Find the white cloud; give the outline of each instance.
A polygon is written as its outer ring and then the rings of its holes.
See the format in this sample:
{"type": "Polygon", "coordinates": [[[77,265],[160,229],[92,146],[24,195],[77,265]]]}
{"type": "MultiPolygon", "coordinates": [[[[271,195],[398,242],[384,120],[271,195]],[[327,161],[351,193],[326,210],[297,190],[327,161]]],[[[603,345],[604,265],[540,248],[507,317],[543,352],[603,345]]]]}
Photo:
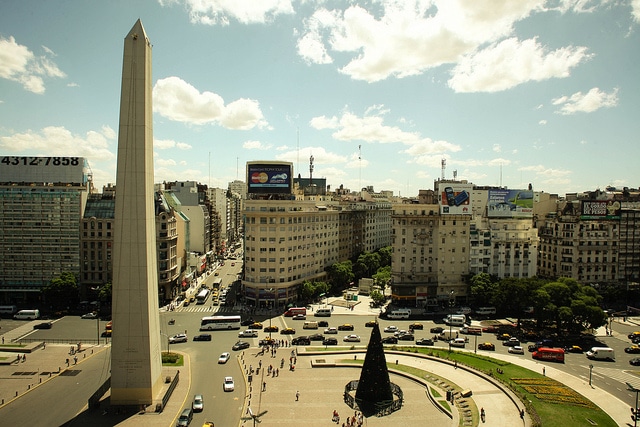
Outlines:
{"type": "Polygon", "coordinates": [[[115,159],[115,155],[109,148],[115,133],[108,127],[103,127],[103,131],[89,131],[84,135],[75,135],[63,127],[44,127],[40,132],[29,131],[6,136],[0,137],[0,148],[8,152],[32,152],[36,155],[85,157],[91,161],[102,161],[115,159]]]}
{"type": "Polygon", "coordinates": [[[257,101],[243,98],[232,102],[226,106],[223,99],[220,95],[206,91],[201,93],[196,88],[177,77],[169,77],[157,81],[153,89],[153,105],[154,111],[170,120],[199,125],[213,123],[231,129],[238,129],[247,130],[255,127],[262,128],[269,125],[264,118],[257,101]]]}
{"type": "Polygon", "coordinates": [[[640,0],[633,0],[631,1],[632,13],[633,18],[636,22],[640,23],[640,0]]]}
{"type": "Polygon", "coordinates": [[[190,18],[192,22],[210,25],[229,25],[231,18],[243,24],[265,23],[269,22],[279,15],[284,14],[290,14],[294,13],[291,1],[287,0],[159,0],[160,5],[184,4],[189,13],[190,18]]]}
{"type": "Polygon", "coordinates": [[[596,87],[591,89],[588,93],[577,92],[569,96],[564,96],[557,98],[552,101],[553,105],[558,105],[562,107],[556,112],[563,115],[569,115],[581,112],[588,113],[593,112],[601,108],[610,108],[618,105],[618,88],[616,88],[610,93],[605,92],[596,87]]]}
{"type": "Polygon", "coordinates": [[[541,81],[553,78],[569,77],[571,69],[592,57],[587,51],[587,47],[563,47],[551,52],[539,44],[535,38],[522,41],[515,38],[510,38],[466,56],[452,69],[452,76],[448,83],[455,92],[495,92],[509,89],[529,81],[541,81]]]}
{"type": "Polygon", "coordinates": [[[351,5],[342,11],[320,8],[306,22],[298,42],[311,46],[306,50],[298,49],[299,54],[309,62],[318,62],[318,58],[326,61],[330,51],[355,54],[340,71],[355,79],[373,82],[393,76],[400,78],[418,74],[443,64],[455,63],[464,55],[474,51],[481,45],[494,42],[513,33],[513,25],[534,12],[543,10],[544,0],[493,0],[489,8],[486,3],[455,0],[379,0],[380,10],[379,17],[359,5],[351,5]]]}
{"type": "Polygon", "coordinates": [[[37,94],[41,94],[45,93],[44,77],[62,78],[67,77],[48,56],[54,56],[54,53],[49,49],[43,46],[45,53],[43,56],[37,56],[26,47],[17,43],[14,37],[10,37],[6,39],[0,37],[0,78],[3,78],[21,83],[26,90],[37,94]]]}
{"type": "Polygon", "coordinates": [[[303,158],[306,162],[312,154],[314,158],[314,165],[322,165],[343,164],[348,162],[348,160],[345,156],[327,151],[324,147],[306,147],[299,150],[295,149],[276,155],[276,159],[282,161],[287,161],[297,163],[298,159],[303,158]]]}
{"type": "Polygon", "coordinates": [[[543,119],[539,121],[538,124],[541,125],[545,125],[547,124],[547,120],[545,119],[543,119]]]}
{"type": "Polygon", "coordinates": [[[249,150],[253,149],[260,150],[268,150],[272,148],[272,145],[266,144],[265,144],[260,141],[250,140],[252,141],[245,141],[242,145],[243,149],[249,150]]]}
{"type": "Polygon", "coordinates": [[[500,144],[493,144],[492,150],[497,153],[500,153],[502,150],[502,148],[500,144]]]}

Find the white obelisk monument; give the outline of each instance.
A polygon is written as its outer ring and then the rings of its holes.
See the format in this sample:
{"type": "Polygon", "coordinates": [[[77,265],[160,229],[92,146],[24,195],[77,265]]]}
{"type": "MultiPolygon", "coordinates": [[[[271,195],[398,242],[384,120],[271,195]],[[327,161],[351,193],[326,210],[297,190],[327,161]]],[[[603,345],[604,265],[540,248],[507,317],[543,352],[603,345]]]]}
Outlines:
{"type": "Polygon", "coordinates": [[[154,195],[152,91],[152,46],[139,19],[125,38],[123,63],[118,144],[113,258],[112,309],[113,324],[111,365],[111,405],[150,405],[161,389],[162,362],[158,307],[158,292],[154,195]]]}

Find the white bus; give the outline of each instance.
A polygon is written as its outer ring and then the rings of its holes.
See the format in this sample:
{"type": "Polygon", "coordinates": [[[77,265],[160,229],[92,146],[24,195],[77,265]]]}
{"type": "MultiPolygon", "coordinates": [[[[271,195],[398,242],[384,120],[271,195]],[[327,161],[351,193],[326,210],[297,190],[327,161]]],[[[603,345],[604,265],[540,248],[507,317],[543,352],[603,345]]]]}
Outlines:
{"type": "Polygon", "coordinates": [[[411,314],[411,310],[409,309],[397,309],[387,313],[387,317],[390,319],[409,319],[409,318],[411,314]]]}
{"type": "Polygon", "coordinates": [[[223,330],[240,329],[241,325],[241,316],[237,315],[231,316],[210,316],[201,318],[201,322],[200,331],[223,330]]]}
{"type": "Polygon", "coordinates": [[[222,284],[222,279],[220,278],[216,278],[212,284],[214,288],[219,288],[222,284]]]}
{"type": "Polygon", "coordinates": [[[196,299],[196,304],[204,304],[208,298],[210,294],[210,291],[207,289],[203,289],[197,294],[196,299]]]}

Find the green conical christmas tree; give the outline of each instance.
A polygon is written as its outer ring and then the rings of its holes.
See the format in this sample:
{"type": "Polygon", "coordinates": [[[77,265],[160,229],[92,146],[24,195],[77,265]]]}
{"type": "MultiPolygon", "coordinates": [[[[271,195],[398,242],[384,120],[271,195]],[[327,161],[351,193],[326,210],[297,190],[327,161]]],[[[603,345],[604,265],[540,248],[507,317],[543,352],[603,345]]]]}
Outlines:
{"type": "Polygon", "coordinates": [[[380,410],[392,404],[393,397],[389,375],[388,371],[378,323],[373,327],[355,397],[356,402],[365,417],[373,415],[380,410]]]}

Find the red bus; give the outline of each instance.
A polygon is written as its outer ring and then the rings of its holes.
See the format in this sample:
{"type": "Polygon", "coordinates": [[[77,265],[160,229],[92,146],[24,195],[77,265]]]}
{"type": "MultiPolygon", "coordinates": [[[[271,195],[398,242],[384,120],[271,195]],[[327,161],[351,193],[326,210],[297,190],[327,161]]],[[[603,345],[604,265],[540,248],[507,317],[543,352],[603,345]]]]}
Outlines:
{"type": "Polygon", "coordinates": [[[306,316],[306,308],[304,307],[292,307],[287,310],[284,314],[285,317],[291,317],[296,315],[301,314],[306,316]]]}
{"type": "Polygon", "coordinates": [[[532,355],[533,359],[553,361],[564,363],[565,353],[564,349],[558,348],[551,348],[541,347],[537,349],[539,350],[533,352],[532,355]]]}

